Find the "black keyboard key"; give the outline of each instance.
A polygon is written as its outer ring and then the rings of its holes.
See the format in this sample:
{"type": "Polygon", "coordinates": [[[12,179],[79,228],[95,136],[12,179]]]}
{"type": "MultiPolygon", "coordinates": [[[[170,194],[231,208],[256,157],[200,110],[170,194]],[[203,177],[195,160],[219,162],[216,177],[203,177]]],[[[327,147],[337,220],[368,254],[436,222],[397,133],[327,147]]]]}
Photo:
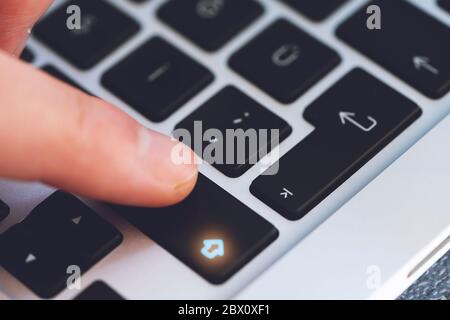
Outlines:
{"type": "Polygon", "coordinates": [[[77,252],[81,253],[89,262],[93,264],[108,253],[121,242],[122,236],[117,229],[108,223],[96,213],[73,195],[58,191],[34,209],[24,222],[27,228],[31,229],[42,236],[51,239],[57,234],[62,245],[71,245],[75,247],[77,252]],[[47,231],[50,224],[53,228],[53,233],[47,231]]]}
{"type": "Polygon", "coordinates": [[[450,14],[450,0],[439,0],[438,3],[440,6],[450,14]]]}
{"type": "Polygon", "coordinates": [[[150,1],[148,0],[129,0],[130,2],[138,4],[140,4],[150,1]]]}
{"type": "Polygon", "coordinates": [[[366,27],[367,15],[365,6],[347,21],[339,27],[337,34],[343,40],[430,98],[437,99],[445,95],[450,89],[450,28],[435,19],[406,1],[399,1],[381,0],[371,3],[379,6],[382,11],[382,23],[381,30],[371,30],[366,27]]]}
{"type": "Polygon", "coordinates": [[[261,175],[251,184],[251,192],[257,197],[289,220],[298,220],[304,216],[366,163],[421,115],[421,109],[414,103],[362,70],[358,69],[352,71],[306,109],[304,117],[317,128],[277,163],[278,175],[261,175]]]}
{"type": "Polygon", "coordinates": [[[1,200],[0,201],[0,222],[6,218],[9,214],[10,209],[9,209],[8,205],[1,200]]]}
{"type": "Polygon", "coordinates": [[[316,21],[320,21],[325,19],[335,11],[348,0],[327,0],[323,1],[311,0],[280,0],[285,3],[300,13],[304,15],[310,19],[316,21]]]}
{"type": "Polygon", "coordinates": [[[143,115],[152,121],[157,122],[163,121],[214,80],[213,74],[204,67],[162,39],[157,37],[150,40],[121,62],[106,73],[102,78],[102,82],[105,87],[143,115]]]}
{"type": "Polygon", "coordinates": [[[122,242],[122,234],[79,200],[73,196],[59,191],[52,195],[32,211],[28,217],[21,223],[8,230],[0,239],[0,264],[9,272],[21,281],[40,297],[47,298],[52,297],[64,289],[68,278],[72,274],[67,272],[69,266],[78,266],[81,272],[85,272],[122,242]]]}
{"type": "Polygon", "coordinates": [[[278,237],[278,231],[273,226],[207,178],[200,174],[198,182],[192,194],[180,204],[168,208],[152,209],[121,207],[115,207],[128,220],[144,233],[204,278],[214,284],[221,284],[227,280],[248,262],[278,237]]]}
{"type": "Polygon", "coordinates": [[[65,82],[65,83],[74,87],[81,91],[85,92],[87,94],[91,95],[87,90],[82,87],[77,83],[63,73],[58,69],[51,65],[47,65],[43,67],[42,66],[42,70],[59,80],[65,82]]]}
{"type": "Polygon", "coordinates": [[[237,72],[279,101],[286,104],[293,102],[323,77],[341,61],[337,53],[285,20],[279,20],[271,26],[242,49],[231,57],[230,66],[237,72]]]}
{"type": "Polygon", "coordinates": [[[25,47],[20,57],[20,59],[26,62],[31,63],[34,61],[35,57],[33,52],[27,47],[25,47]]]}
{"type": "Polygon", "coordinates": [[[34,29],[34,35],[40,40],[74,65],[81,69],[88,69],[92,67],[139,31],[139,25],[133,19],[106,2],[102,0],[75,0],[63,5],[40,22],[34,29]],[[69,17],[66,11],[69,5],[76,5],[80,7],[81,11],[81,29],[69,29],[66,24],[69,17]]]}
{"type": "Polygon", "coordinates": [[[89,301],[120,301],[125,299],[105,283],[101,281],[97,281],[91,285],[76,297],[75,296],[74,300],[89,301]]]}
{"type": "Polygon", "coordinates": [[[232,38],[257,18],[263,11],[262,7],[253,0],[242,0],[238,1],[232,0],[173,0],[168,2],[159,10],[158,14],[159,18],[183,35],[199,46],[208,51],[214,51],[219,49],[232,38]]]}
{"type": "Polygon", "coordinates": [[[256,102],[234,87],[228,86],[221,91],[187,118],[177,125],[176,129],[186,129],[190,133],[191,141],[187,144],[194,150],[196,146],[193,142],[196,138],[203,142],[202,148],[196,151],[200,157],[207,155],[203,159],[229,177],[238,177],[242,174],[291,134],[292,130],[289,124],[256,102]],[[198,132],[206,132],[213,129],[218,129],[217,136],[211,137],[210,141],[204,141],[203,137],[194,136],[198,132]],[[223,152],[205,153],[205,148],[218,148],[223,152]],[[227,138],[227,130],[236,130],[233,135],[229,134],[232,138],[227,138]],[[201,126],[200,131],[195,129],[201,126]],[[267,134],[262,134],[264,129],[267,134]]]}
{"type": "Polygon", "coordinates": [[[0,265],[7,271],[20,281],[35,293],[42,298],[51,298],[64,289],[67,280],[69,276],[67,269],[70,265],[75,265],[79,262],[76,256],[69,257],[68,251],[64,250],[58,252],[53,250],[46,242],[42,243],[36,240],[28,231],[19,225],[11,228],[0,237],[0,265]]]}

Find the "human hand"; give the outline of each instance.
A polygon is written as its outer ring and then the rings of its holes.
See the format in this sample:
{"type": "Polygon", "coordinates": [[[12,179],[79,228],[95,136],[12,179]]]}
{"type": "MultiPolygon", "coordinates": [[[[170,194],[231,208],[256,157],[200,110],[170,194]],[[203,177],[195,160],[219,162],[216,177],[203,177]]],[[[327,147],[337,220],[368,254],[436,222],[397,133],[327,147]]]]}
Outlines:
{"type": "Polygon", "coordinates": [[[163,206],[173,204],[185,198],[194,187],[197,176],[197,169],[193,160],[191,164],[175,164],[171,157],[173,148],[178,144],[169,138],[143,127],[130,117],[104,101],[87,95],[20,61],[17,57],[23,49],[31,27],[51,4],[51,0],[0,0],[0,177],[43,182],[74,193],[102,200],[129,205],[150,206],[163,206]]]}

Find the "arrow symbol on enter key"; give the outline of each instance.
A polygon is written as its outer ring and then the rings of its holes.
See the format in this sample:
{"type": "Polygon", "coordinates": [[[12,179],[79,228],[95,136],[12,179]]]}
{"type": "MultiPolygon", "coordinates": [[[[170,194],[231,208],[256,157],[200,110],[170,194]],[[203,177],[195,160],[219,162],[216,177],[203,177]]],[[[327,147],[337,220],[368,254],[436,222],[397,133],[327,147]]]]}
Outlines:
{"type": "Polygon", "coordinates": [[[367,119],[373,123],[368,127],[365,127],[354,119],[355,115],[355,113],[349,112],[339,112],[339,116],[343,125],[344,125],[348,122],[352,124],[360,129],[365,132],[369,132],[373,130],[378,124],[378,122],[373,118],[369,116],[367,119]]]}

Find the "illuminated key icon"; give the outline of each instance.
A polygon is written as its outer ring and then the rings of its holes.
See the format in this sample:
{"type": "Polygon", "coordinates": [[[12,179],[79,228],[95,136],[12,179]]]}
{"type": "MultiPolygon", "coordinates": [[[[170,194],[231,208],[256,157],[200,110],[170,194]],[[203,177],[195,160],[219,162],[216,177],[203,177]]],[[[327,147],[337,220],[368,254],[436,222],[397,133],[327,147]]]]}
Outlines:
{"type": "Polygon", "coordinates": [[[204,240],[203,243],[204,245],[201,251],[201,254],[207,258],[211,260],[212,260],[220,256],[224,256],[224,241],[220,239],[215,239],[217,240],[204,240]]]}

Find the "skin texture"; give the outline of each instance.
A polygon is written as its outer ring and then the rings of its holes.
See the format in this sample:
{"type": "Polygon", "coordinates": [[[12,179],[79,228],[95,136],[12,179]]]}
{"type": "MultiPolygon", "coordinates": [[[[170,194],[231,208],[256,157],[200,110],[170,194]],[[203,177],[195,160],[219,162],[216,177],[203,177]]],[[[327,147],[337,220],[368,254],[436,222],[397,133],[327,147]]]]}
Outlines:
{"type": "Polygon", "coordinates": [[[130,117],[104,101],[87,95],[16,59],[22,50],[28,36],[28,31],[51,4],[51,0],[0,0],[0,177],[31,181],[40,181],[71,192],[100,200],[129,205],[160,207],[177,203],[186,197],[192,190],[196,182],[198,172],[194,161],[189,164],[180,164],[173,161],[172,154],[175,146],[194,160],[193,152],[167,137],[143,127],[130,117]]]}

